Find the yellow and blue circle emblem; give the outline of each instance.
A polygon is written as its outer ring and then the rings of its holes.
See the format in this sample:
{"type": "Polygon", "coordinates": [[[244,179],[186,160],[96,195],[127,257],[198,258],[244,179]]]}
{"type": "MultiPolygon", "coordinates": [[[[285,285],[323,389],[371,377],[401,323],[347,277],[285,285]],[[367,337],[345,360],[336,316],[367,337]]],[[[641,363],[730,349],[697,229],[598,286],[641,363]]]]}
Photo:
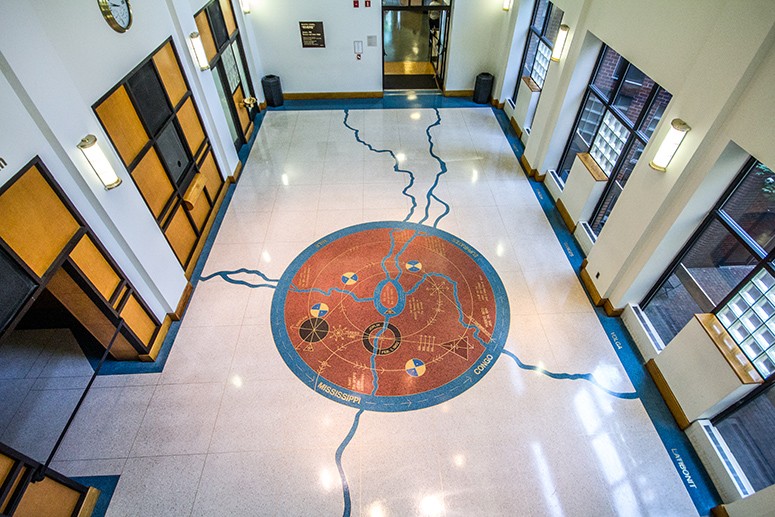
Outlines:
{"type": "Polygon", "coordinates": [[[426,369],[424,362],[417,358],[413,358],[408,361],[405,365],[405,370],[407,374],[413,377],[420,377],[425,373],[426,369]]]}
{"type": "Polygon", "coordinates": [[[407,271],[412,272],[420,272],[422,269],[422,265],[420,261],[416,260],[411,260],[406,263],[406,267],[407,271]]]}
{"type": "Polygon", "coordinates": [[[344,284],[344,285],[348,286],[353,285],[358,282],[358,277],[356,273],[352,272],[347,272],[342,275],[341,279],[344,284]]]}
{"type": "Polygon", "coordinates": [[[312,306],[310,312],[311,316],[317,318],[323,318],[329,312],[329,308],[327,304],[323,303],[317,303],[312,306]]]}

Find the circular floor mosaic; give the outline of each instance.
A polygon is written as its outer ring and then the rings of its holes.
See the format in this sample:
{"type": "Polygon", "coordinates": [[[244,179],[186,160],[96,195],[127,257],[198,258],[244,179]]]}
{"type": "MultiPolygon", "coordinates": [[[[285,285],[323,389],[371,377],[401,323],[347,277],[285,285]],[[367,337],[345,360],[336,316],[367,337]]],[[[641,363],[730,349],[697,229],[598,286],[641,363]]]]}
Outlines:
{"type": "Polygon", "coordinates": [[[431,227],[411,223],[381,222],[358,225],[335,232],[310,246],[293,261],[280,280],[272,304],[272,329],[278,349],[285,362],[300,379],[316,391],[343,404],[374,411],[403,411],[432,406],[458,395],[475,384],[495,363],[505,343],[509,326],[509,310],[506,292],[495,270],[481,254],[457,237],[431,227]]]}

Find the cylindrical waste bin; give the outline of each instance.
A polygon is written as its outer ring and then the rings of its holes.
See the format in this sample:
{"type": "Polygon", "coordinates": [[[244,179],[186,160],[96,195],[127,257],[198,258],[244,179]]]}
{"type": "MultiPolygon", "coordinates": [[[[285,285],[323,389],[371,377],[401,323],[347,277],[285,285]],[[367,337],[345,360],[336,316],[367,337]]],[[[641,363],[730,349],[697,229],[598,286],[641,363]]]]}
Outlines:
{"type": "Polygon", "coordinates": [[[488,73],[480,73],[476,78],[473,100],[476,103],[481,104],[485,104],[489,103],[493,86],[494,78],[492,74],[488,73]]]}
{"type": "Polygon", "coordinates": [[[273,107],[282,106],[284,102],[281,84],[279,76],[273,75],[265,75],[261,81],[263,90],[266,100],[268,106],[273,107]]]}

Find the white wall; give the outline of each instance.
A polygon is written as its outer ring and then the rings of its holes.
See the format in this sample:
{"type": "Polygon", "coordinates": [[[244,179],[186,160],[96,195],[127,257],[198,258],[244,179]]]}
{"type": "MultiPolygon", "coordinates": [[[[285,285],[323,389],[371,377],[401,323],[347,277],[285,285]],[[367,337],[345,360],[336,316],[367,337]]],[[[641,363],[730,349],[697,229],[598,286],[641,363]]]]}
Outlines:
{"type": "MultiPolygon", "coordinates": [[[[382,25],[381,4],[380,0],[373,0],[371,8],[365,8],[363,0],[359,9],[352,8],[352,3],[332,0],[262,0],[253,2],[251,14],[244,18],[255,34],[257,53],[260,58],[264,73],[279,75],[284,93],[327,92],[382,92],[382,25]],[[323,21],[326,48],[302,48],[299,26],[299,21],[323,21]],[[356,60],[352,43],[357,40],[363,42],[364,51],[361,61],[356,60]],[[377,36],[378,47],[367,47],[368,35],[377,36]]],[[[260,89],[260,77],[254,79],[260,89]]]]}

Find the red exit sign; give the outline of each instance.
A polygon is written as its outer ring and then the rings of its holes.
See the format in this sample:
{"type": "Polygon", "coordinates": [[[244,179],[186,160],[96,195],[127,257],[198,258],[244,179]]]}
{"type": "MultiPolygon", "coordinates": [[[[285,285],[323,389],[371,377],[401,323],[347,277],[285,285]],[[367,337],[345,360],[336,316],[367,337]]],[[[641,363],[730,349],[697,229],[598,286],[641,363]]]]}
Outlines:
{"type": "Polygon", "coordinates": [[[359,8],[359,0],[353,0],[353,7],[355,8],[359,8]]]}

